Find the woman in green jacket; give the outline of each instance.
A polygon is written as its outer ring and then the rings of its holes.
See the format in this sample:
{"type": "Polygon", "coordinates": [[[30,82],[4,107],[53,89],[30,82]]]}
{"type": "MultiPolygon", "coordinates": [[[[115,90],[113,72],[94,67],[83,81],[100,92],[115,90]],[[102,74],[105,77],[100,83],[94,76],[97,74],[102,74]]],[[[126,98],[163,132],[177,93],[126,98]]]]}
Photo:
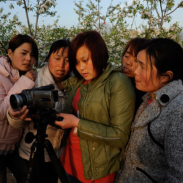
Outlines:
{"type": "Polygon", "coordinates": [[[73,39],[69,53],[69,62],[71,69],[73,69],[75,76],[61,83],[68,93],[68,102],[65,109],[65,113],[58,114],[58,116],[63,117],[63,121],[57,121],[54,123],[65,129],[71,128],[66,147],[61,158],[61,162],[67,173],[70,177],[72,176],[84,183],[97,183],[101,182],[110,183],[114,182],[115,174],[120,168],[122,153],[128,141],[130,132],[131,123],[134,115],[135,97],[133,86],[128,78],[120,70],[120,69],[107,63],[108,61],[108,51],[105,43],[100,34],[95,31],[85,31],[87,32],[80,33],[73,39]]]}

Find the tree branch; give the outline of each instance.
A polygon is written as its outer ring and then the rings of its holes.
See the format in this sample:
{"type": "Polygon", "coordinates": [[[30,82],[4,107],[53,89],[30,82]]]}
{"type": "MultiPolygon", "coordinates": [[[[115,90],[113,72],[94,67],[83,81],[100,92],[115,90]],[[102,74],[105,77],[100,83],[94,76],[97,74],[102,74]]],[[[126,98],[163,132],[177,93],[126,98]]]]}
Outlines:
{"type": "Polygon", "coordinates": [[[33,36],[31,29],[31,28],[28,15],[27,8],[25,0],[23,0],[24,4],[25,11],[28,25],[29,31],[31,36],[33,36]]]}
{"type": "Polygon", "coordinates": [[[167,16],[174,12],[177,8],[178,9],[181,4],[183,4],[183,1],[181,1],[174,10],[173,9],[170,13],[166,14],[167,16]]]}
{"type": "Polygon", "coordinates": [[[158,11],[157,7],[156,0],[153,1],[154,7],[155,9],[159,19],[161,18],[158,11]]]}

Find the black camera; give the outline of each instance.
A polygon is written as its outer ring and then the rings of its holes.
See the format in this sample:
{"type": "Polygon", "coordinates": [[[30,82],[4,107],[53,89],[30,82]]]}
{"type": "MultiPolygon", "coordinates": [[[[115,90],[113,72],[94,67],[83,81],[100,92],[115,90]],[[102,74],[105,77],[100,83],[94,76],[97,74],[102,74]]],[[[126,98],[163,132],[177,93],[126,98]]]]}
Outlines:
{"type": "Polygon", "coordinates": [[[37,88],[30,89],[24,90],[22,90],[22,92],[16,95],[16,94],[11,95],[10,98],[10,104],[13,109],[17,109],[21,108],[25,105],[27,105],[28,109],[34,109],[38,110],[47,109],[53,109],[55,106],[55,102],[59,101],[58,100],[58,91],[56,90],[52,90],[55,88],[53,84],[51,84],[49,85],[44,86],[37,88]]]}

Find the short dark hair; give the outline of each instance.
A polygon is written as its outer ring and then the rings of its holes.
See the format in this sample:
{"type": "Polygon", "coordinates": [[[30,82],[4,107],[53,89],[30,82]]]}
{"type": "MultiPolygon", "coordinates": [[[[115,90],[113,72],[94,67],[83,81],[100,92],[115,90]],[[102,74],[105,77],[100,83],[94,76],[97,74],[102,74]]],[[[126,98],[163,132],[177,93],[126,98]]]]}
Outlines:
{"type": "MultiPolygon", "coordinates": [[[[16,35],[12,38],[11,39],[9,42],[8,49],[11,49],[12,52],[14,52],[16,48],[17,48],[23,44],[26,43],[30,43],[32,46],[32,51],[34,56],[36,60],[36,64],[37,66],[38,58],[38,48],[36,42],[35,43],[34,39],[27,35],[17,34],[19,35],[16,35]]],[[[11,62],[10,58],[9,61],[10,62],[11,62]]]]}
{"type": "Polygon", "coordinates": [[[71,43],[71,47],[69,50],[69,60],[70,66],[74,73],[76,77],[81,78],[81,76],[76,69],[76,55],[79,48],[84,45],[89,49],[91,53],[91,57],[93,64],[94,67],[97,73],[97,77],[99,77],[102,73],[104,68],[105,69],[107,66],[108,59],[109,57],[107,47],[103,39],[100,34],[96,31],[87,31],[80,33],[73,39],[71,43]]]}
{"type": "Polygon", "coordinates": [[[48,61],[50,57],[51,54],[57,52],[62,48],[66,49],[64,48],[69,47],[70,47],[71,42],[67,39],[61,39],[59,40],[58,40],[54,42],[53,42],[51,46],[48,54],[45,60],[46,61],[48,61]]]}
{"type": "Polygon", "coordinates": [[[149,39],[141,38],[134,38],[129,41],[128,42],[126,45],[124,51],[123,49],[122,57],[124,56],[130,46],[130,54],[136,57],[138,53],[141,46],[146,43],[150,41],[149,39]]]}
{"type": "Polygon", "coordinates": [[[171,80],[171,81],[181,79],[183,82],[183,49],[178,43],[173,40],[166,38],[157,38],[150,41],[150,42],[146,44],[141,47],[140,51],[145,49],[147,57],[147,61],[149,61],[151,66],[151,71],[152,69],[152,64],[153,62],[156,67],[158,72],[158,76],[162,76],[166,74],[164,73],[167,71],[172,71],[173,73],[173,77],[171,80]]]}

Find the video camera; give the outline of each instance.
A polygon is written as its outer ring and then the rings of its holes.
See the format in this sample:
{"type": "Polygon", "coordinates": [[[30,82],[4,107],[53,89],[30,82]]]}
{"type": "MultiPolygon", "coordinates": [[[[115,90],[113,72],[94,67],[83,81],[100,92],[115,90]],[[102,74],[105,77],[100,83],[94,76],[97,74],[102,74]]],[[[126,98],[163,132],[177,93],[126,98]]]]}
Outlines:
{"type": "Polygon", "coordinates": [[[53,84],[51,84],[49,85],[44,86],[37,88],[24,90],[20,93],[18,95],[14,94],[10,96],[10,104],[13,109],[17,109],[21,108],[25,105],[27,105],[28,109],[34,109],[39,110],[48,108],[49,109],[53,109],[55,106],[55,102],[59,101],[58,100],[58,91],[56,90],[52,90],[55,88],[53,84]]]}

